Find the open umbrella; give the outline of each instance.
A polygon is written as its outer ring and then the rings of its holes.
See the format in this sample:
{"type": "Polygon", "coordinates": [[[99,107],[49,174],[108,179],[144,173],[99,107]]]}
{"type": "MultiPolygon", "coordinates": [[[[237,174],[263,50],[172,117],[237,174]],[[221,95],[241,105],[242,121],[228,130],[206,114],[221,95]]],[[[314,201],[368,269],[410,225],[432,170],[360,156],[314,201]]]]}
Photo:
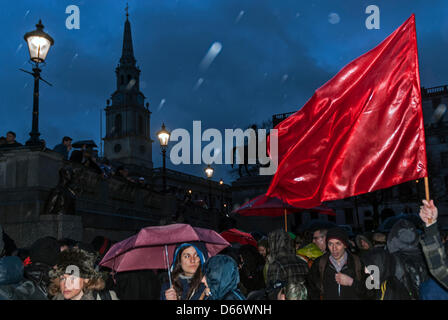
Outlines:
{"type": "Polygon", "coordinates": [[[117,272],[136,270],[153,269],[169,269],[169,262],[173,260],[175,248],[178,244],[188,242],[199,241],[204,243],[210,257],[215,255],[226,247],[231,245],[215,231],[203,228],[193,227],[187,224],[170,224],[172,225],[146,227],[142,229],[135,235],[113,245],[102,259],[100,265],[111,269],[117,272]]]}
{"type": "Polygon", "coordinates": [[[249,233],[246,233],[237,229],[234,228],[221,232],[221,236],[229,242],[234,242],[242,244],[240,245],[244,245],[248,244],[253,246],[257,248],[257,242],[253,236],[249,233]]]}
{"type": "Polygon", "coordinates": [[[96,148],[97,146],[93,140],[81,140],[72,144],[72,147],[75,148],[82,148],[83,145],[87,145],[85,146],[92,148],[96,148]]]}
{"type": "Polygon", "coordinates": [[[287,232],[287,220],[286,218],[287,214],[309,211],[328,215],[335,216],[336,214],[332,209],[324,206],[314,207],[316,208],[307,209],[295,207],[287,203],[276,197],[270,197],[263,194],[252,199],[248,201],[240,207],[232,212],[244,216],[269,216],[274,217],[285,216],[285,229],[287,232]]]}

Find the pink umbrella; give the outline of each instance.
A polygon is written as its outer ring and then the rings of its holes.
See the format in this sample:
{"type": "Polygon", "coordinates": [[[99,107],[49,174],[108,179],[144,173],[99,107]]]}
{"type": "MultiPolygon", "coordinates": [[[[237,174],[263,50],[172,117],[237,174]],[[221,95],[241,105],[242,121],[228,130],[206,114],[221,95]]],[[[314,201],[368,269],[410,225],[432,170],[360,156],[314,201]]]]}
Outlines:
{"type": "Polygon", "coordinates": [[[100,265],[111,269],[117,272],[148,269],[169,269],[169,262],[173,260],[175,248],[178,244],[195,241],[199,241],[204,243],[208,252],[209,257],[213,256],[230,245],[226,240],[215,231],[208,229],[193,227],[187,224],[173,224],[171,225],[146,227],[140,230],[139,233],[113,245],[102,259],[100,265]]]}

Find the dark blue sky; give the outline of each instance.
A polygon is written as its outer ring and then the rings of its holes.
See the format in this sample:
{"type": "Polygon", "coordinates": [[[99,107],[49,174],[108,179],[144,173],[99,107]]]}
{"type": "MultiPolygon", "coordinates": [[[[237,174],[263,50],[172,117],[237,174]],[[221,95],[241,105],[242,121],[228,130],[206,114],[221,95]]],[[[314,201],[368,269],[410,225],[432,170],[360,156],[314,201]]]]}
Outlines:
{"type": "MultiPolygon", "coordinates": [[[[445,56],[448,51],[448,1],[436,0],[431,2],[403,0],[394,1],[326,0],[315,1],[271,0],[129,0],[129,12],[133,36],[135,57],[141,70],[141,90],[150,102],[152,139],[163,121],[169,129],[182,128],[191,130],[193,120],[202,120],[203,129],[245,128],[251,124],[268,120],[276,113],[296,111],[311,97],[314,91],[328,80],[344,65],[377,45],[407,19],[412,13],[416,14],[421,80],[422,86],[428,87],[448,84],[448,64],[445,56]],[[365,8],[373,3],[380,8],[380,30],[367,30],[365,8]],[[213,42],[222,43],[222,50],[207,70],[201,70],[199,65],[213,42]],[[200,77],[204,82],[197,86],[200,77]]],[[[33,78],[17,69],[22,68],[30,70],[29,57],[23,35],[33,29],[38,20],[42,19],[45,29],[55,40],[41,75],[55,86],[41,85],[40,110],[40,132],[49,147],[53,147],[65,135],[72,136],[75,140],[92,138],[99,144],[100,139],[99,124],[100,111],[115,89],[115,70],[121,53],[126,1],[112,0],[86,0],[82,1],[48,0],[39,1],[21,0],[2,4],[0,19],[3,32],[0,60],[1,69],[0,136],[11,130],[15,131],[19,142],[27,141],[31,125],[33,78]],[[65,8],[71,4],[79,6],[81,15],[81,30],[67,30],[65,8]]],[[[215,179],[223,178],[230,183],[229,166],[215,165],[215,179]]],[[[188,166],[176,167],[168,162],[168,167],[203,176],[203,166],[188,166]]],[[[156,167],[161,165],[160,149],[157,140],[153,146],[153,160],[156,167]]]]}

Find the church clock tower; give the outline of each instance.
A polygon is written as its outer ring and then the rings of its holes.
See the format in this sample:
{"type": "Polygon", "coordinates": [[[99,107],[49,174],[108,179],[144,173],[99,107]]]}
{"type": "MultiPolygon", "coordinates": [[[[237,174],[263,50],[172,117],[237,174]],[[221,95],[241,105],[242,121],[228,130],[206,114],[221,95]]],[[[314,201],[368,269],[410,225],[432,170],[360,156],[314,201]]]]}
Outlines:
{"type": "Polygon", "coordinates": [[[127,166],[131,169],[141,167],[148,169],[152,169],[153,165],[152,158],[152,141],[150,137],[150,118],[149,103],[144,104],[145,97],[139,88],[140,82],[140,70],[136,65],[136,60],[134,56],[131,30],[131,26],[129,20],[127,11],[124,29],[122,55],[115,71],[116,75],[116,82],[117,90],[111,95],[112,105],[109,100],[105,109],[106,115],[106,135],[104,138],[104,156],[113,161],[119,162],[127,166]]]}

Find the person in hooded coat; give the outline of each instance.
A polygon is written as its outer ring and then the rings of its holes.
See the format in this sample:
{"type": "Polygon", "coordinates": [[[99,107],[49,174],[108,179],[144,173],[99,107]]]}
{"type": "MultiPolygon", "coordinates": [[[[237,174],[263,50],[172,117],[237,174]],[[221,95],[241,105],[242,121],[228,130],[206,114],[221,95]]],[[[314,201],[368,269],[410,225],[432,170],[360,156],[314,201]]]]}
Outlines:
{"type": "Polygon", "coordinates": [[[0,300],[47,300],[47,298],[36,286],[32,281],[27,280],[23,278],[24,268],[22,261],[16,256],[8,256],[0,259],[0,300]]]}
{"type": "Polygon", "coordinates": [[[50,281],[49,272],[57,263],[60,251],[60,244],[55,238],[47,236],[49,237],[44,237],[37,240],[31,245],[28,258],[26,260],[24,271],[24,277],[28,280],[32,281],[36,286],[37,288],[44,296],[49,298],[48,293],[48,288],[50,285],[50,281]]]}
{"type": "MultiPolygon", "coordinates": [[[[268,237],[270,261],[267,270],[267,287],[271,287],[274,284],[280,281],[287,283],[301,283],[305,289],[306,287],[306,279],[309,272],[308,264],[300,258],[296,256],[295,248],[293,240],[290,237],[284,230],[280,229],[269,233],[268,237]]],[[[270,296],[269,299],[276,300],[277,296],[270,296]]]]}
{"type": "Polygon", "coordinates": [[[238,267],[234,259],[226,255],[216,255],[209,259],[204,266],[204,276],[202,280],[206,288],[203,294],[199,300],[246,300],[243,294],[238,290],[238,284],[240,280],[238,267]]]}
{"type": "Polygon", "coordinates": [[[405,286],[412,300],[419,300],[419,289],[422,283],[429,279],[429,272],[422,249],[419,245],[420,238],[417,230],[414,224],[410,221],[406,219],[399,219],[393,226],[388,236],[387,243],[387,251],[392,254],[395,259],[396,264],[395,275],[400,282],[405,286]]]}
{"type": "Polygon", "coordinates": [[[251,245],[243,245],[239,250],[241,265],[239,269],[240,275],[240,280],[246,290],[247,294],[253,291],[256,291],[265,288],[265,282],[263,277],[264,259],[259,253],[255,247],[251,245]]]}
{"type": "Polygon", "coordinates": [[[198,300],[205,288],[204,284],[201,281],[203,277],[203,267],[208,255],[205,245],[201,242],[191,242],[179,245],[174,252],[174,258],[171,267],[171,271],[172,287],[170,287],[170,283],[166,282],[162,284],[160,294],[160,300],[198,300]]]}
{"type": "Polygon", "coordinates": [[[395,266],[396,264],[393,256],[388,252],[382,248],[373,248],[365,253],[362,259],[366,266],[378,266],[379,274],[380,289],[371,289],[375,291],[375,300],[410,300],[410,297],[405,287],[395,276],[395,266]]]}

